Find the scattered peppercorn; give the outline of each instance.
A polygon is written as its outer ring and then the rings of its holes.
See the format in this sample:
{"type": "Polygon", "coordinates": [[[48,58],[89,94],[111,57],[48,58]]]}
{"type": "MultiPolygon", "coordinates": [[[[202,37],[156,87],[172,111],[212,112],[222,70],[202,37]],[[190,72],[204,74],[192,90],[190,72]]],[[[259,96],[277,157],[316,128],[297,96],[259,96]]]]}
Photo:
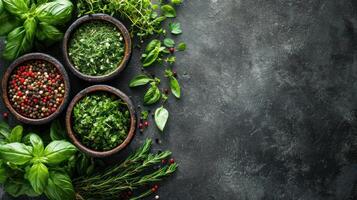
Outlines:
{"type": "Polygon", "coordinates": [[[172,157],[169,161],[170,165],[171,164],[175,163],[175,161],[172,157]]]}
{"type": "Polygon", "coordinates": [[[169,48],[169,52],[172,53],[176,52],[175,51],[175,49],[176,48],[173,47],[169,48]]]}
{"type": "Polygon", "coordinates": [[[169,93],[169,92],[168,88],[165,88],[164,90],[164,94],[168,95],[169,93]]]}
{"type": "Polygon", "coordinates": [[[144,123],[145,127],[148,127],[149,125],[148,121],[145,121],[144,123]]]}
{"type": "Polygon", "coordinates": [[[62,104],[65,92],[65,87],[63,78],[58,69],[52,64],[43,60],[33,60],[23,64],[15,69],[12,73],[9,80],[8,93],[9,99],[12,106],[18,113],[28,118],[37,119],[44,118],[54,113],[61,104],[62,104]]]}
{"type": "Polygon", "coordinates": [[[175,71],[173,71],[173,76],[176,77],[177,77],[177,72],[175,71]]]}
{"type": "Polygon", "coordinates": [[[4,112],[3,114],[3,118],[8,118],[8,112],[4,112]]]}
{"type": "Polygon", "coordinates": [[[166,164],[168,162],[164,159],[160,162],[162,162],[162,164],[166,164]]]}

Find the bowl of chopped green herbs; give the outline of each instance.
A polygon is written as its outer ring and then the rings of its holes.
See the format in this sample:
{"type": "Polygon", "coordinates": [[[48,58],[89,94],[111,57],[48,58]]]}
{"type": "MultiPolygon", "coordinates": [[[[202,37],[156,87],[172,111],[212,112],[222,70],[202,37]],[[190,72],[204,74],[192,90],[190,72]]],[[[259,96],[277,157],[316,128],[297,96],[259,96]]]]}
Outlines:
{"type": "Polygon", "coordinates": [[[105,157],[110,156],[118,152],[127,146],[130,142],[135,134],[136,120],[134,107],[129,97],[119,90],[107,85],[94,85],[83,90],[75,96],[69,105],[66,114],[66,127],[69,137],[72,141],[80,150],[89,155],[95,157],[105,157]]]}
{"type": "Polygon", "coordinates": [[[76,20],[67,30],[64,36],[63,45],[63,51],[65,63],[75,75],[84,80],[92,82],[100,82],[107,81],[114,78],[116,76],[125,68],[131,56],[132,44],[130,35],[127,29],[120,21],[113,17],[105,14],[95,14],[84,16],[76,20]]]}

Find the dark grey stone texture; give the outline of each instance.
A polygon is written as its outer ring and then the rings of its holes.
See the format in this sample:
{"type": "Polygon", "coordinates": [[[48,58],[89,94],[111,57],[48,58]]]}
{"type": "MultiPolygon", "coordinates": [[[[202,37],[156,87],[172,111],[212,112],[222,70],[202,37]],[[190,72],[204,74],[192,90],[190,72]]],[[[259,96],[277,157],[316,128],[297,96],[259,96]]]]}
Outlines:
{"type": "MultiPolygon", "coordinates": [[[[177,174],[164,182],[159,190],[160,199],[179,200],[254,200],[299,199],[304,200],[321,199],[357,199],[357,193],[357,86],[354,82],[357,78],[357,0],[187,0],[179,10],[177,21],[181,21],[184,34],[177,39],[188,42],[188,51],[178,54],[178,61],[176,65],[183,91],[183,98],[178,101],[172,98],[168,104],[170,115],[169,124],[164,134],[160,134],[153,125],[142,135],[138,133],[129,149],[122,153],[121,157],[136,147],[147,137],[162,139],[162,144],[154,146],[154,150],[170,149],[180,166],[177,174]]],[[[136,104],[142,103],[143,90],[130,90],[127,85],[129,80],[140,71],[139,66],[140,53],[136,48],[129,66],[116,80],[109,83],[130,94],[136,104]]],[[[71,80],[74,87],[72,94],[89,85],[72,76],[71,80]]],[[[0,62],[1,74],[4,69],[4,63],[0,62]]],[[[60,53],[51,53],[58,58],[62,57],[60,53]]],[[[60,51],[59,47],[50,52],[60,51]]]]}

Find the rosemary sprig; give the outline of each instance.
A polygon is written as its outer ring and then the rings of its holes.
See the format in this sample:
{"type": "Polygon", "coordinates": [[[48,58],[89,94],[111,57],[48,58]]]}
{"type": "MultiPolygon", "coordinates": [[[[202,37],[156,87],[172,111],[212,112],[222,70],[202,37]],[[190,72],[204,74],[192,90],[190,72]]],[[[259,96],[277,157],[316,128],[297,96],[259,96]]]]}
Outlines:
{"type": "MultiPolygon", "coordinates": [[[[156,154],[149,153],[152,143],[151,139],[147,139],[143,145],[133,154],[120,164],[109,168],[103,172],[87,177],[81,177],[75,180],[74,181],[74,186],[77,193],[78,199],[90,199],[94,198],[105,199],[113,199],[113,196],[117,196],[129,190],[131,191],[159,181],[175,172],[178,166],[176,163],[170,164],[157,169],[153,169],[153,166],[158,165],[164,159],[168,158],[172,152],[166,151],[156,154]]],[[[151,194],[151,192],[147,191],[134,198],[134,200],[151,194]]]]}

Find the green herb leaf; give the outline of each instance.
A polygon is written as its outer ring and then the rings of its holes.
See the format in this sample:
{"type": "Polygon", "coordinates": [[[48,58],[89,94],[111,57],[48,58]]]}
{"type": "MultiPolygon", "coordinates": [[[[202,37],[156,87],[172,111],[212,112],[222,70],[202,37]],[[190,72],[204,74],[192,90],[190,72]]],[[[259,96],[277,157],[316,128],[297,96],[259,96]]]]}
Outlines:
{"type": "Polygon", "coordinates": [[[19,143],[15,142],[17,143],[10,143],[2,145],[0,145],[0,155],[1,157],[4,161],[12,163],[16,165],[21,165],[25,164],[31,160],[33,156],[32,155],[32,147],[26,146],[25,144],[19,143]]]}
{"type": "Polygon", "coordinates": [[[3,162],[0,162],[0,184],[4,184],[8,177],[8,173],[3,162]]]}
{"type": "Polygon", "coordinates": [[[162,106],[158,108],[157,108],[155,112],[155,122],[156,124],[159,129],[159,130],[163,131],[164,129],[169,116],[169,112],[162,106]]]}
{"type": "Polygon", "coordinates": [[[155,48],[159,48],[161,45],[161,41],[160,41],[156,39],[155,39],[151,41],[150,41],[148,45],[146,47],[145,52],[148,53],[155,49],[155,48]]]}
{"type": "Polygon", "coordinates": [[[51,123],[50,132],[50,136],[53,141],[56,140],[62,140],[66,138],[66,133],[62,126],[61,125],[59,121],[60,120],[56,120],[51,123]]]}
{"type": "Polygon", "coordinates": [[[53,171],[50,171],[49,176],[48,183],[46,187],[44,192],[47,197],[48,198],[52,200],[75,199],[75,194],[71,179],[70,178],[67,174],[53,171]]]}
{"type": "MultiPolygon", "coordinates": [[[[0,36],[4,36],[8,34],[11,31],[17,27],[20,26],[21,22],[20,21],[17,17],[12,16],[6,11],[4,11],[0,13],[0,21],[1,27],[0,32],[0,36]]],[[[2,2],[1,0],[0,2],[2,2]]]]}
{"type": "Polygon", "coordinates": [[[181,34],[182,32],[180,23],[169,23],[169,28],[172,34],[177,35],[181,34]]]}
{"type": "Polygon", "coordinates": [[[2,0],[0,0],[0,14],[2,14],[4,10],[4,6],[2,0]]]}
{"type": "Polygon", "coordinates": [[[26,172],[25,176],[29,181],[32,187],[36,193],[42,193],[47,185],[49,174],[48,169],[44,164],[40,163],[34,163],[31,168],[26,172]]]}
{"type": "Polygon", "coordinates": [[[175,41],[174,40],[169,38],[165,38],[164,41],[164,45],[167,47],[174,47],[175,43],[175,41]]]}
{"type": "Polygon", "coordinates": [[[186,43],[182,42],[180,44],[179,42],[177,49],[178,51],[182,51],[186,50],[186,43]]]}
{"type": "Polygon", "coordinates": [[[138,75],[131,80],[129,86],[130,87],[134,87],[144,85],[150,82],[151,81],[153,81],[153,79],[144,74],[139,74],[141,75],[138,75]]]}
{"type": "Polygon", "coordinates": [[[32,35],[30,33],[28,34],[23,26],[20,26],[9,33],[6,40],[6,46],[3,55],[4,58],[8,60],[12,60],[16,58],[24,53],[29,51],[32,47],[33,38],[29,37],[32,35]]]}
{"type": "Polygon", "coordinates": [[[166,62],[172,65],[173,64],[176,62],[176,56],[171,56],[167,58],[166,57],[166,62]]]}
{"type": "Polygon", "coordinates": [[[75,146],[70,143],[66,141],[55,140],[48,145],[47,145],[44,151],[44,156],[46,157],[49,164],[58,164],[70,158],[77,150],[75,146]]]}
{"type": "Polygon", "coordinates": [[[32,154],[37,157],[39,157],[43,156],[44,148],[43,142],[41,138],[36,134],[32,133],[31,133],[26,136],[28,139],[33,148],[32,154]]]}
{"type": "Polygon", "coordinates": [[[152,84],[150,88],[148,90],[144,96],[144,104],[149,105],[153,104],[159,101],[161,96],[161,93],[158,87],[154,84],[152,84]]]}
{"type": "Polygon", "coordinates": [[[176,17],[176,13],[175,9],[170,5],[168,3],[167,5],[163,5],[161,8],[162,11],[164,16],[169,17],[167,18],[172,18],[176,17]]]}
{"type": "Polygon", "coordinates": [[[38,28],[36,32],[36,38],[41,41],[46,41],[50,44],[52,44],[54,42],[61,40],[63,37],[63,33],[61,32],[55,27],[49,24],[44,22],[40,22],[38,25],[38,28]]]}
{"type": "Polygon", "coordinates": [[[66,23],[70,19],[72,15],[71,14],[73,9],[73,5],[71,1],[65,0],[57,0],[50,2],[43,4],[42,4],[36,8],[36,14],[38,19],[42,22],[49,23],[47,24],[54,25],[60,25],[66,23]]]}
{"type": "Polygon", "coordinates": [[[182,3],[182,0],[171,0],[171,3],[175,5],[178,5],[182,3]]]}
{"type": "Polygon", "coordinates": [[[27,1],[23,0],[2,0],[4,4],[5,9],[11,13],[19,17],[23,17],[23,15],[29,11],[29,7],[28,6],[27,1]]]}
{"type": "Polygon", "coordinates": [[[21,142],[23,131],[23,127],[21,125],[17,125],[19,126],[14,127],[11,132],[8,138],[8,142],[10,143],[15,142],[21,142]]]}
{"type": "Polygon", "coordinates": [[[181,94],[181,91],[180,86],[176,78],[172,76],[173,77],[169,77],[170,82],[170,86],[172,93],[176,98],[180,98],[181,94]]]}
{"type": "Polygon", "coordinates": [[[26,195],[31,197],[35,197],[41,195],[34,191],[32,187],[28,181],[24,179],[17,179],[13,181],[6,181],[4,187],[5,191],[9,194],[14,197],[18,197],[22,195],[26,195]]]}
{"type": "Polygon", "coordinates": [[[151,65],[157,60],[160,53],[160,49],[161,48],[157,47],[154,49],[144,58],[143,63],[143,67],[147,67],[151,65]]]}

